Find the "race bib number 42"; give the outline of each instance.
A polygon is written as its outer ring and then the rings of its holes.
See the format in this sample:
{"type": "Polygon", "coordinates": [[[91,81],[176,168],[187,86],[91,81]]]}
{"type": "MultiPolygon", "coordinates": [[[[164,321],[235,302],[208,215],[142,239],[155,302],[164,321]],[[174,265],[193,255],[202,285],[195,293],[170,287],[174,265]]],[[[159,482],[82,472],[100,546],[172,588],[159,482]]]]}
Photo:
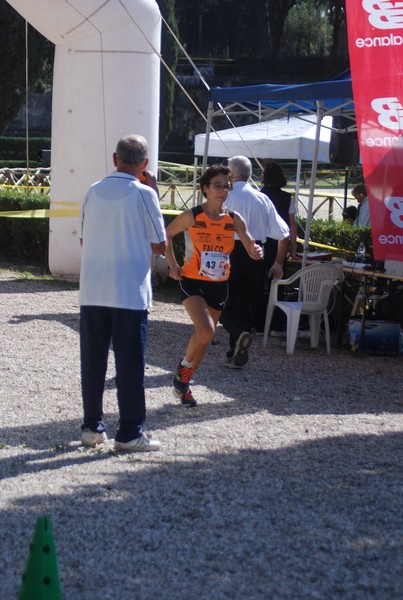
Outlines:
{"type": "Polygon", "coordinates": [[[229,256],[224,254],[220,252],[204,251],[201,254],[201,265],[198,273],[211,279],[221,279],[225,278],[228,272],[229,266],[229,256]]]}

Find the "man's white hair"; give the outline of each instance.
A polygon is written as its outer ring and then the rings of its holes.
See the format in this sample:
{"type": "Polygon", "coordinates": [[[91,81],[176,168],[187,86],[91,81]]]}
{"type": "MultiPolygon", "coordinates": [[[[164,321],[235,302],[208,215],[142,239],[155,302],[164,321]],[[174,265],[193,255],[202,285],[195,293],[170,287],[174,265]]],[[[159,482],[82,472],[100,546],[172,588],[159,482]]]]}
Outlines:
{"type": "Polygon", "coordinates": [[[228,160],[228,165],[233,173],[237,178],[242,180],[247,181],[251,178],[252,172],[252,166],[251,162],[248,157],[241,155],[236,156],[232,157],[228,160]]]}

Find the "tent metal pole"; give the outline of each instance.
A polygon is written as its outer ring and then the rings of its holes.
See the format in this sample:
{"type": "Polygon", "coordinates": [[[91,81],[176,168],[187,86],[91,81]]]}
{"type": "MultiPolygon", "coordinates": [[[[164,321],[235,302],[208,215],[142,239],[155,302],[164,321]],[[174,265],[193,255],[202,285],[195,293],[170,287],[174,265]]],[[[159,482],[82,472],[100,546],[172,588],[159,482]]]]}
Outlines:
{"type": "Polygon", "coordinates": [[[315,138],[314,152],[312,161],[309,197],[307,216],[304,241],[302,268],[306,267],[307,259],[307,254],[309,247],[310,230],[313,213],[313,204],[317,169],[320,134],[321,124],[324,110],[323,101],[317,101],[317,118],[315,138]]]}
{"type": "Polygon", "coordinates": [[[299,210],[298,206],[299,198],[300,181],[301,177],[301,167],[302,161],[300,157],[297,160],[296,184],[295,189],[295,206],[296,216],[298,216],[299,210]]]}
{"type": "MultiPolygon", "coordinates": [[[[202,166],[202,172],[203,174],[207,167],[207,162],[209,142],[211,126],[212,121],[213,105],[213,101],[210,100],[208,104],[207,116],[206,127],[206,135],[205,140],[203,157],[202,166]]],[[[199,192],[197,204],[201,204],[203,196],[201,190],[199,192]]]]}
{"type": "Polygon", "coordinates": [[[198,158],[196,155],[194,158],[194,165],[193,184],[192,203],[193,208],[196,204],[196,196],[197,184],[198,164],[198,158]]]}
{"type": "Polygon", "coordinates": [[[347,165],[345,168],[344,188],[344,199],[343,208],[345,211],[347,204],[348,189],[349,181],[349,172],[350,174],[349,168],[347,165]]]}
{"type": "Polygon", "coordinates": [[[202,171],[204,172],[207,166],[207,162],[209,142],[210,134],[212,119],[213,106],[213,102],[210,100],[208,104],[207,116],[206,127],[206,135],[205,140],[203,157],[202,166],[202,171]]]}

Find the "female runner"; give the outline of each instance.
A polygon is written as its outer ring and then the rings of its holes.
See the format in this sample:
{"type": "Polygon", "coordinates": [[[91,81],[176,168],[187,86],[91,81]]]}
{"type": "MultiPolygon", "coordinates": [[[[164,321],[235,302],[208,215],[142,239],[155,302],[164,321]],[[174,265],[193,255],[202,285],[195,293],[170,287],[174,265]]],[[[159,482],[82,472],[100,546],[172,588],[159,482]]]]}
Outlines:
{"type": "Polygon", "coordinates": [[[208,346],[214,335],[216,327],[227,298],[230,265],[229,256],[234,246],[234,232],[236,232],[250,256],[257,261],[263,258],[263,249],[256,244],[246,227],[245,221],[238,213],[227,211],[224,204],[231,187],[231,172],[228,166],[214,165],[207,169],[200,179],[200,188],[206,200],[200,205],[185,211],[171,222],[167,229],[167,244],[166,255],[171,277],[179,282],[179,288],[183,303],[194,325],[194,331],[189,340],[184,357],[178,362],[173,380],[174,392],[184,406],[192,407],[197,405],[189,385],[192,377],[202,361],[208,346]],[[173,238],[181,232],[187,232],[190,237],[190,244],[186,243],[186,257],[182,267],[177,263],[172,242],[173,238]]]}

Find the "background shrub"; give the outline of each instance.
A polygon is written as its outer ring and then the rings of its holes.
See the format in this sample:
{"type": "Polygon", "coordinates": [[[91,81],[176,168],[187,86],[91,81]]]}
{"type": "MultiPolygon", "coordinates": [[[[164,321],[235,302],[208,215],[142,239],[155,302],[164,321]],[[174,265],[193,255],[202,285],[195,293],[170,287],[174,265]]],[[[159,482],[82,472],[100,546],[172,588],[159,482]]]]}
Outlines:
{"type": "MultiPolygon", "coordinates": [[[[18,262],[22,262],[26,261],[30,264],[45,264],[47,261],[48,250],[49,218],[16,218],[0,217],[0,256],[8,260],[14,260],[18,262]]],[[[17,192],[7,191],[2,191],[0,194],[0,212],[7,211],[32,210],[45,208],[49,208],[50,201],[49,197],[36,194],[21,194],[17,192]]]]}
{"type": "MultiPolygon", "coordinates": [[[[344,222],[330,222],[322,220],[316,220],[311,222],[310,235],[310,241],[338,248],[338,250],[331,250],[333,255],[347,260],[350,260],[357,251],[358,245],[363,242],[370,260],[372,260],[373,255],[371,227],[356,227],[344,222]]],[[[300,218],[301,227],[298,232],[299,237],[304,238],[304,232],[306,224],[306,220],[300,218]]],[[[313,243],[310,247],[310,251],[321,250],[321,247],[315,247],[313,243]]]]}
{"type": "MultiPolygon", "coordinates": [[[[49,218],[12,218],[0,216],[0,258],[31,264],[47,265],[43,268],[47,269],[49,222],[49,218]]],[[[0,191],[0,212],[7,211],[34,210],[50,207],[50,197],[37,194],[23,194],[13,191],[0,191]]],[[[174,238],[174,249],[179,263],[183,260],[185,249],[184,234],[180,234],[174,238]]],[[[166,226],[174,219],[176,215],[163,215],[166,226]]],[[[163,206],[171,209],[176,208],[171,206],[163,206]]]]}
{"type": "MultiPolygon", "coordinates": [[[[26,137],[10,137],[0,136],[0,167],[8,167],[13,168],[26,166],[26,137]]],[[[42,165],[41,156],[42,150],[47,150],[51,148],[51,139],[47,137],[34,137],[29,139],[28,143],[30,168],[42,165]]]]}

